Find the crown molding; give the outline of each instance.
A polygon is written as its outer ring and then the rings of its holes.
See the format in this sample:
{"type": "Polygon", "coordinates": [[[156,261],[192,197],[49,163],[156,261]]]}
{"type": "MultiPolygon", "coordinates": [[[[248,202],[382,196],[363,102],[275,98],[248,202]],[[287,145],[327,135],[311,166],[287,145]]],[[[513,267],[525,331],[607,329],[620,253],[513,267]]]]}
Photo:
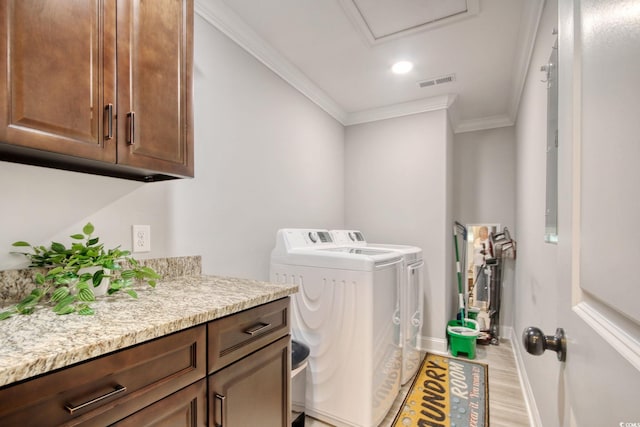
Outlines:
{"type": "Polygon", "coordinates": [[[455,101],[458,95],[452,94],[426,98],[413,101],[372,109],[347,114],[346,120],[343,124],[347,126],[392,118],[414,114],[445,109],[449,108],[455,101]]]}
{"type": "Polygon", "coordinates": [[[515,123],[517,117],[520,101],[526,80],[527,75],[533,53],[536,38],[543,10],[545,4],[545,0],[527,0],[524,5],[522,24],[519,31],[517,45],[520,49],[514,63],[513,84],[509,101],[508,114],[511,122],[515,123]]]}
{"type": "Polygon", "coordinates": [[[462,133],[497,128],[513,126],[516,122],[506,114],[504,115],[499,115],[467,120],[458,121],[456,122],[452,121],[453,129],[455,133],[462,133]]]}
{"type": "Polygon", "coordinates": [[[339,105],[315,84],[301,71],[286,59],[276,50],[266,42],[252,29],[231,9],[221,0],[196,0],[194,9],[196,13],[232,40],[289,84],[300,92],[338,121],[343,124],[347,114],[339,105]]]}
{"type": "Polygon", "coordinates": [[[458,104],[454,102],[448,109],[449,115],[448,115],[450,123],[454,133],[461,133],[484,130],[495,128],[506,127],[514,125],[515,122],[507,115],[497,115],[475,119],[461,120],[457,106],[458,104]]]}
{"type": "Polygon", "coordinates": [[[205,20],[232,40],[281,78],[317,105],[344,126],[352,125],[448,108],[452,127],[455,133],[469,132],[514,125],[535,41],[537,30],[545,0],[531,0],[526,2],[528,8],[523,13],[530,18],[525,22],[519,35],[519,46],[524,46],[516,60],[511,99],[508,114],[468,120],[461,120],[455,106],[456,94],[451,94],[433,97],[372,109],[348,113],[294,65],[282,56],[279,52],[266,42],[252,29],[230,8],[221,0],[195,0],[195,12],[205,20]]]}

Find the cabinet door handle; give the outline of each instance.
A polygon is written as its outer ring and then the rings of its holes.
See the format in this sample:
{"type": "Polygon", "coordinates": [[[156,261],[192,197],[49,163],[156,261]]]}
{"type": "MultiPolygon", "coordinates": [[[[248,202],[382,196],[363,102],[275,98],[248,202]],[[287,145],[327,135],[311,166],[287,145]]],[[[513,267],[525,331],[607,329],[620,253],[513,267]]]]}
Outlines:
{"type": "Polygon", "coordinates": [[[106,140],[109,140],[113,138],[113,104],[107,104],[105,107],[105,114],[106,118],[105,119],[107,126],[107,131],[105,137],[106,140]]]}
{"type": "Polygon", "coordinates": [[[113,396],[120,393],[124,392],[128,389],[124,386],[118,384],[115,385],[113,390],[105,394],[87,401],[78,405],[74,405],[69,403],[64,406],[68,411],[71,415],[72,414],[77,411],[86,407],[97,403],[103,400],[113,396]]]}
{"type": "Polygon", "coordinates": [[[128,120],[128,136],[127,143],[130,145],[134,145],[135,141],[135,112],[130,112],[127,114],[128,120]]]}
{"type": "Polygon", "coordinates": [[[216,420],[214,421],[215,427],[224,427],[224,405],[226,397],[222,395],[216,393],[214,396],[216,403],[217,401],[220,405],[220,411],[216,412],[216,420]],[[220,415],[220,423],[217,422],[217,414],[219,413],[220,415]]]}
{"type": "Polygon", "coordinates": [[[269,323],[258,323],[260,324],[250,327],[243,332],[252,336],[257,334],[265,329],[269,328],[272,325],[269,323]]]}

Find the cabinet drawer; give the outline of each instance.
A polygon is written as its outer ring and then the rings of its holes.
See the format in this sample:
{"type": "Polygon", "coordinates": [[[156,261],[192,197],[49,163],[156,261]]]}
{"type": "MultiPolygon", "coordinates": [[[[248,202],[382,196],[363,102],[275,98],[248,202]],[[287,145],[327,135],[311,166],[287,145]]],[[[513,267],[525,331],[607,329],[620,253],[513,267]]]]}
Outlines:
{"type": "Polygon", "coordinates": [[[289,297],[269,303],[232,315],[214,321],[208,324],[208,372],[212,373],[282,337],[289,334],[290,329],[289,318],[289,297]]]}
{"type": "Polygon", "coordinates": [[[191,384],[205,376],[206,346],[206,329],[202,325],[104,356],[31,380],[8,387],[0,391],[0,419],[3,425],[43,426],[48,425],[88,425],[103,426],[119,420],[166,396],[191,384]]]}

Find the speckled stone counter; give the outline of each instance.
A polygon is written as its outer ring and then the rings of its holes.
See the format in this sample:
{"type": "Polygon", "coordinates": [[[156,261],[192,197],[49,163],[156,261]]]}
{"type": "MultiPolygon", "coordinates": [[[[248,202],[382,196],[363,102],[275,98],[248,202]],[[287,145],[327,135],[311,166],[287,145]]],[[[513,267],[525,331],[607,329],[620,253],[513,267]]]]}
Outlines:
{"type": "Polygon", "coordinates": [[[38,311],[31,315],[19,315],[0,322],[0,386],[32,377],[158,337],[203,323],[290,295],[298,291],[297,285],[282,285],[243,279],[193,275],[160,280],[155,289],[146,286],[137,288],[139,299],[134,299],[125,294],[103,298],[92,304],[96,314],[92,316],[67,315],[58,316],[48,309],[38,311]]]}

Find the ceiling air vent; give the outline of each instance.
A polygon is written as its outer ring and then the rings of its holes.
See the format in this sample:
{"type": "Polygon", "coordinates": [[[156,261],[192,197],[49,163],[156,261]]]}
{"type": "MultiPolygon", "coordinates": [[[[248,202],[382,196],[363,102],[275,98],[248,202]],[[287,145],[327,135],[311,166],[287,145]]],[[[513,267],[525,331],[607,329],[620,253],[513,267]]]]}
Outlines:
{"type": "Polygon", "coordinates": [[[418,82],[418,86],[421,88],[430,87],[443,84],[449,83],[455,81],[455,74],[449,74],[451,75],[442,76],[421,81],[418,82]]]}

